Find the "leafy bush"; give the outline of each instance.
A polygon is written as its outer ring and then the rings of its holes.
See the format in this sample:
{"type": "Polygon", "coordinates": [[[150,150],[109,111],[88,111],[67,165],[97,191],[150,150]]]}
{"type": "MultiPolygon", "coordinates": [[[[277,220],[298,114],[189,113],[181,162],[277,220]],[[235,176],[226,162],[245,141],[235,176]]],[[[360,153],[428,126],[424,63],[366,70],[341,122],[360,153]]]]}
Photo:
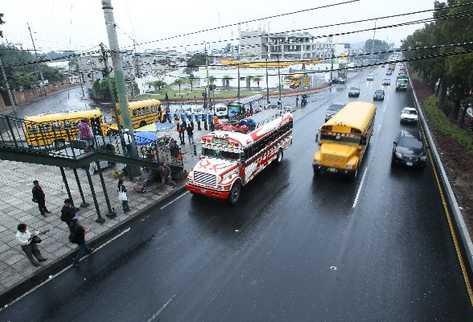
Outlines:
{"type": "Polygon", "coordinates": [[[423,103],[424,110],[428,119],[430,125],[434,127],[438,132],[453,139],[460,144],[465,147],[465,149],[471,153],[473,153],[473,136],[471,132],[467,130],[461,128],[457,126],[449,120],[445,114],[438,108],[438,104],[437,100],[434,96],[430,96],[425,99],[423,103]]]}

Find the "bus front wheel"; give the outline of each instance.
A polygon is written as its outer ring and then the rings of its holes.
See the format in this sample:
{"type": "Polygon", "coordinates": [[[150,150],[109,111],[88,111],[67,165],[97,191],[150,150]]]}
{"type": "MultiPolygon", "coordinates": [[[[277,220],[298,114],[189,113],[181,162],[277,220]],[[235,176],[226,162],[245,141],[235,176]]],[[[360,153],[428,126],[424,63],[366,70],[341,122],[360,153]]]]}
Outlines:
{"type": "Polygon", "coordinates": [[[277,164],[280,164],[282,162],[283,158],[283,151],[284,150],[280,149],[277,154],[277,156],[276,160],[277,164]]]}
{"type": "Polygon", "coordinates": [[[148,124],[144,121],[141,121],[140,123],[140,127],[143,127],[147,125],[148,124]]]}
{"type": "Polygon", "coordinates": [[[236,181],[233,185],[231,189],[228,201],[230,204],[231,205],[236,205],[240,197],[241,191],[241,185],[240,181],[236,181]]]}
{"type": "Polygon", "coordinates": [[[358,177],[358,168],[355,169],[357,170],[355,170],[350,173],[350,177],[353,181],[354,180],[358,177]]]}

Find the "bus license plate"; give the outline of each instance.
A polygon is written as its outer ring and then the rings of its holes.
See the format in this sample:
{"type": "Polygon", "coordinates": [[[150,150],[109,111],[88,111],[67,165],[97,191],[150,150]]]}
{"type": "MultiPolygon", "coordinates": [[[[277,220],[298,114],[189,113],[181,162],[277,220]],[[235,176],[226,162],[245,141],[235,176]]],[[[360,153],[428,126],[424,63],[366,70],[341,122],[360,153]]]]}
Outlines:
{"type": "Polygon", "coordinates": [[[406,162],[406,165],[409,166],[413,166],[413,163],[411,162],[406,162]]]}

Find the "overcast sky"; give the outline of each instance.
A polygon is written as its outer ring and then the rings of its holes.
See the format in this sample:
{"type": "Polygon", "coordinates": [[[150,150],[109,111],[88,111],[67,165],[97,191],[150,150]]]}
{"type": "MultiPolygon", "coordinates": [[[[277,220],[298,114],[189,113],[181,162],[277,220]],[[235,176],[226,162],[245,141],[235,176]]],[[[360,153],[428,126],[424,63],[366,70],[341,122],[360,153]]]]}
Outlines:
{"type": "MultiPolygon", "coordinates": [[[[296,1],[282,0],[239,0],[233,1],[211,0],[160,1],[152,0],[112,0],[118,30],[120,45],[124,47],[131,44],[133,39],[139,42],[153,40],[172,35],[230,23],[236,22],[333,3],[342,2],[346,0],[300,0],[296,1]]],[[[4,0],[0,9],[5,15],[6,24],[2,26],[6,38],[9,42],[23,44],[23,48],[32,48],[26,24],[29,22],[33,30],[37,46],[43,50],[61,50],[65,49],[84,50],[91,48],[102,42],[107,43],[101,0],[4,0]]],[[[262,23],[254,23],[241,26],[242,30],[264,28],[274,32],[387,15],[432,8],[434,0],[362,0],[353,3],[270,20],[262,23]]],[[[202,41],[223,40],[238,36],[238,28],[235,27],[185,38],[178,41],[157,42],[140,48],[165,48],[169,46],[193,44],[202,41]]],[[[422,24],[408,27],[394,28],[384,31],[377,31],[376,38],[398,43],[422,24]]],[[[360,24],[313,30],[309,30],[315,36],[336,32],[340,32],[373,27],[374,22],[367,24],[360,24]]],[[[333,42],[358,42],[373,37],[373,31],[342,37],[335,37],[333,42]]],[[[387,25],[431,16],[430,13],[394,19],[378,20],[378,26],[387,25]]]]}

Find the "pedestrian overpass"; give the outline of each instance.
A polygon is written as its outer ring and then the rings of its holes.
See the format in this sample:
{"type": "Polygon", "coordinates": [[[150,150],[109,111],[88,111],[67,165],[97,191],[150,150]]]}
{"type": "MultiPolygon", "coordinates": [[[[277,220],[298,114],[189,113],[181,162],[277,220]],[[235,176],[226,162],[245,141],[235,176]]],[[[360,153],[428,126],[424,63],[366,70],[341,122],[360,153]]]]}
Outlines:
{"type": "MultiPolygon", "coordinates": [[[[68,195],[72,199],[68,181],[63,168],[70,168],[74,173],[79,192],[82,199],[82,206],[87,206],[77,170],[81,169],[85,171],[93,198],[98,217],[96,221],[103,224],[104,220],[101,215],[89,169],[91,163],[95,163],[99,174],[102,188],[107,204],[108,212],[107,216],[111,218],[115,216],[111,207],[100,166],[100,161],[107,161],[151,169],[158,169],[160,164],[149,159],[140,153],[132,156],[128,153],[119,135],[105,136],[94,136],[94,149],[87,150],[83,142],[77,139],[74,131],[66,126],[46,128],[40,124],[7,115],[0,115],[0,159],[19,162],[24,162],[59,167],[68,195]],[[36,139],[33,143],[29,138],[32,125],[35,125],[35,135],[36,139]]],[[[183,170],[182,166],[170,165],[174,174],[183,170]]]]}

